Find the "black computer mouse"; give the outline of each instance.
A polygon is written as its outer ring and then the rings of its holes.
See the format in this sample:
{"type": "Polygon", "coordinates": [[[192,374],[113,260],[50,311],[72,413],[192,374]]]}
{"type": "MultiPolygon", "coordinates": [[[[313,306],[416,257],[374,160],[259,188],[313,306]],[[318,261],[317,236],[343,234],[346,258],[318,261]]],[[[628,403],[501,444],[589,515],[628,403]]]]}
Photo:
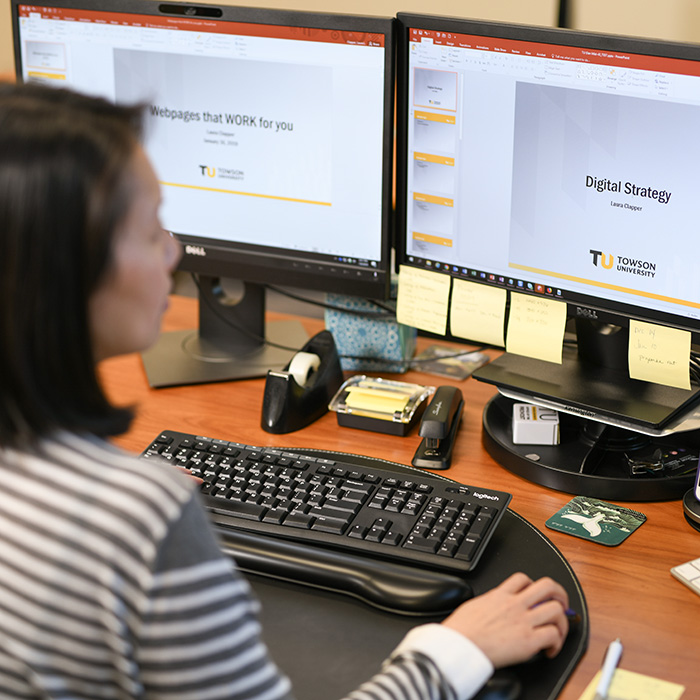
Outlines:
{"type": "Polygon", "coordinates": [[[516,700],[520,697],[522,690],[522,686],[519,680],[514,674],[503,671],[497,671],[476,696],[474,696],[474,700],[516,700]]]}

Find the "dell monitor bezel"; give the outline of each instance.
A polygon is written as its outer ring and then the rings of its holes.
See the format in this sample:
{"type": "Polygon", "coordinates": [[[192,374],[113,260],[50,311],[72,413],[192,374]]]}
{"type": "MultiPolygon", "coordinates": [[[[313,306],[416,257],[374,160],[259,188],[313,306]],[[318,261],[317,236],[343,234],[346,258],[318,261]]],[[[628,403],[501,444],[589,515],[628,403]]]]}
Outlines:
{"type": "MultiPolygon", "coordinates": [[[[528,400],[590,419],[654,435],[698,427],[697,417],[691,409],[693,421],[690,425],[682,419],[699,397],[697,387],[688,390],[629,379],[625,345],[624,368],[614,366],[620,357],[610,358],[612,367],[589,365],[590,358],[581,360],[571,347],[564,346],[562,365],[507,353],[474,373],[476,378],[496,386],[503,393],[521,401],[528,400]],[[597,377],[600,391],[595,391],[590,380],[597,377]],[[575,385],[573,395],[569,388],[575,385]]],[[[580,48],[700,62],[700,46],[646,39],[479,20],[405,13],[398,13],[397,21],[397,269],[404,265],[433,270],[453,277],[504,288],[509,291],[538,296],[538,292],[510,288],[506,282],[481,280],[451,269],[450,265],[416,258],[407,250],[409,194],[408,190],[409,146],[408,142],[410,29],[495,39],[580,48]]],[[[700,332],[700,320],[587,294],[568,292],[561,300],[566,302],[568,318],[595,322],[596,327],[621,327],[624,335],[631,319],[664,325],[690,331],[694,341],[700,332]]]]}
{"type": "MultiPolygon", "coordinates": [[[[165,333],[160,342],[168,346],[163,356],[158,348],[143,355],[149,380],[153,387],[224,380],[247,376],[264,376],[269,369],[282,369],[308,337],[299,323],[281,330],[265,322],[265,291],[269,284],[383,300],[389,298],[393,228],[393,143],[395,65],[394,18],[180,2],[158,3],[150,0],[48,0],[38,5],[12,0],[12,20],[17,78],[24,79],[19,8],[54,8],[91,12],[102,12],[172,19],[173,23],[194,21],[300,29],[302,39],[313,38],[315,32],[349,32],[348,42],[376,48],[383,41],[383,91],[381,97],[381,116],[377,102],[374,107],[381,118],[381,153],[376,150],[374,181],[381,184],[375,191],[378,229],[375,233],[380,259],[362,259],[357,256],[300,251],[290,244],[289,248],[257,245],[240,241],[218,240],[165,222],[184,246],[178,269],[193,273],[199,280],[199,329],[192,334],[167,340],[165,333]],[[244,283],[243,297],[239,299],[225,291],[228,277],[244,283]]],[[[379,133],[373,137],[379,145],[379,133]]]]}

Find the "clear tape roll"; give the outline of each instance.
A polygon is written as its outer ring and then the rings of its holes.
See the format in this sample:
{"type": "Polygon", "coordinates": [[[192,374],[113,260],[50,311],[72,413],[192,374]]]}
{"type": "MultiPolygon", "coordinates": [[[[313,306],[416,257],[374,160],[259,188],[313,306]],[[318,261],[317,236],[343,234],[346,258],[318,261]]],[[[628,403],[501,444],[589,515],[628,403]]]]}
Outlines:
{"type": "Polygon", "coordinates": [[[288,371],[295,380],[299,386],[305,386],[311,376],[318,368],[321,362],[320,357],[312,353],[302,352],[298,352],[291,360],[288,371]]]}

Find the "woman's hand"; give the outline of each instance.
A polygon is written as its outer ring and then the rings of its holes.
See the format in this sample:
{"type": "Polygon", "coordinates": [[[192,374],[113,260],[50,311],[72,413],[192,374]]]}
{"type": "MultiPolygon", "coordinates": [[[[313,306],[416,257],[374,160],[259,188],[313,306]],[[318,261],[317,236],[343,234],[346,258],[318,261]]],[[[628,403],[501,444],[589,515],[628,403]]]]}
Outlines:
{"type": "Polygon", "coordinates": [[[552,579],[542,578],[534,582],[525,573],[516,573],[495,588],[482,595],[468,601],[455,610],[443,623],[467,637],[479,647],[497,668],[525,661],[544,649],[550,659],[560,651],[568,632],[568,621],[565,613],[568,608],[568,597],[564,589],[552,579]]]}

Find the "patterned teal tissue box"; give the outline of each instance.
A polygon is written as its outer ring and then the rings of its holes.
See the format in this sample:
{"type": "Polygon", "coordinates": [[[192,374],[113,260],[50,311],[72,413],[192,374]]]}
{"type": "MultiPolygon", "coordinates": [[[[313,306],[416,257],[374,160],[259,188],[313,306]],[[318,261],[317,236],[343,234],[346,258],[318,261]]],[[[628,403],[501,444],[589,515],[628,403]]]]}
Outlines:
{"type": "MultiPolygon", "coordinates": [[[[366,312],[361,314],[349,313],[327,308],[325,312],[325,326],[333,335],[341,360],[342,370],[402,373],[408,369],[408,363],[414,354],[417,333],[415,328],[397,323],[395,317],[390,315],[386,310],[363,298],[329,293],[326,297],[327,305],[337,308],[366,312]]],[[[388,302],[384,304],[394,306],[395,302],[388,302]]]]}

